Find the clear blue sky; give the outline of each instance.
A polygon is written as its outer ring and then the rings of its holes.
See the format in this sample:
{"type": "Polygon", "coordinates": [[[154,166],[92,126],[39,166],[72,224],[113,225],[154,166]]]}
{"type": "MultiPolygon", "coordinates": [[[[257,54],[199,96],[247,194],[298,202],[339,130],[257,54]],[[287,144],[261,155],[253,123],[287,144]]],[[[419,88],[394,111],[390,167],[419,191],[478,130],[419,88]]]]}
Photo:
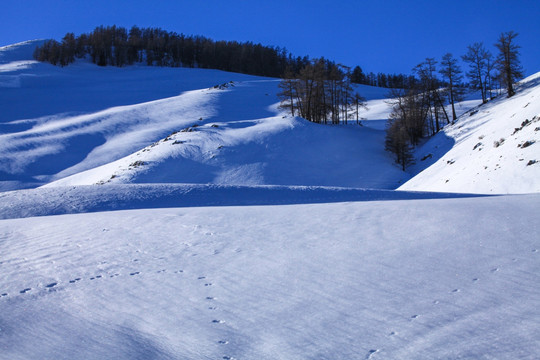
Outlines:
{"type": "Polygon", "coordinates": [[[424,0],[334,0],[330,1],[316,0],[201,0],[149,1],[133,0],[3,0],[0,14],[0,46],[37,38],[52,38],[60,40],[67,31],[77,34],[91,31],[98,25],[156,27],[189,35],[202,35],[217,40],[253,41],[286,48],[296,56],[325,57],[350,66],[359,65],[367,72],[407,73],[426,57],[441,58],[447,51],[460,56],[472,42],[482,42],[495,53],[493,45],[501,32],[512,30],[520,34],[515,40],[521,47],[521,59],[526,75],[540,71],[540,0],[456,0],[452,1],[424,0]]]}

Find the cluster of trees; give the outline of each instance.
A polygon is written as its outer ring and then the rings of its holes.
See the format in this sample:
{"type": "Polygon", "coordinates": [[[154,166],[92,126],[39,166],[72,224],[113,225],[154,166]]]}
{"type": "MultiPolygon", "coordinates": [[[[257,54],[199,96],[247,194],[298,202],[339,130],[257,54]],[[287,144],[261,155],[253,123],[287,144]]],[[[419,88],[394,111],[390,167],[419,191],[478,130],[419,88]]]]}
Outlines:
{"type": "MultiPolygon", "coordinates": [[[[43,46],[35,48],[34,59],[56,65],[65,66],[80,58],[88,56],[92,62],[100,66],[122,66],[143,63],[153,66],[191,67],[208,68],[248,74],[275,77],[281,77],[287,68],[296,74],[310,62],[309,57],[294,57],[284,48],[260,45],[249,42],[241,43],[234,41],[217,41],[201,36],[189,36],[166,31],[159,28],[141,28],[134,26],[130,29],[114,26],[100,26],[90,33],[77,36],[68,32],[61,41],[51,40],[46,41],[43,46]]],[[[360,66],[356,66],[350,75],[350,82],[388,88],[406,88],[415,77],[402,74],[364,73],[360,66]]]]}
{"type": "Polygon", "coordinates": [[[34,57],[40,61],[50,62],[51,64],[65,66],[80,58],[88,56],[92,62],[100,66],[122,66],[143,63],[153,66],[191,67],[208,68],[263,76],[280,77],[287,68],[299,70],[309,61],[307,57],[301,58],[295,58],[283,48],[267,46],[250,42],[241,43],[234,41],[217,41],[201,36],[188,36],[172,32],[168,32],[158,28],[140,28],[134,25],[129,31],[125,28],[114,26],[99,26],[92,33],[76,36],[72,33],[66,34],[61,42],[54,40],[49,40],[35,50],[34,57]]]}
{"type": "MultiPolygon", "coordinates": [[[[392,89],[389,96],[393,111],[388,122],[385,145],[386,149],[394,154],[396,162],[400,164],[403,170],[413,162],[412,150],[424,136],[430,136],[436,133],[446,124],[456,120],[455,103],[462,100],[465,90],[463,82],[463,74],[457,59],[449,53],[443,56],[438,70],[436,69],[437,63],[434,58],[427,58],[413,69],[416,79],[409,86],[402,89],[392,89]],[[450,105],[451,115],[445,109],[446,104],[450,105]],[[443,77],[437,77],[437,72],[443,77]]],[[[523,76],[518,56],[519,46],[515,44],[514,40],[517,35],[514,31],[501,34],[495,45],[499,52],[496,58],[479,43],[468,46],[466,54],[462,56],[462,60],[468,65],[469,69],[466,74],[470,82],[469,86],[481,92],[483,103],[487,102],[495,85],[506,87],[508,97],[513,96],[515,92],[513,85],[516,80],[523,76]]]]}
{"type": "Polygon", "coordinates": [[[399,74],[385,74],[380,72],[376,74],[372,72],[365,74],[360,66],[355,66],[352,71],[351,78],[352,83],[369,85],[372,86],[387,88],[407,88],[411,86],[415,81],[415,77],[411,75],[399,74]]]}
{"type": "MultiPolygon", "coordinates": [[[[428,58],[414,68],[412,75],[372,73],[365,74],[358,65],[353,69],[322,58],[311,60],[307,57],[294,57],[283,48],[267,46],[250,42],[217,41],[201,36],[187,36],[154,28],[140,28],[134,25],[128,32],[127,28],[112,26],[99,26],[91,33],[78,36],[68,32],[61,41],[49,40],[35,50],[34,56],[37,60],[49,62],[55,65],[65,66],[80,58],[86,57],[99,66],[123,66],[141,62],[153,66],[194,67],[209,68],[255,75],[284,78],[280,84],[282,107],[312,122],[338,124],[354,118],[359,122],[359,109],[364,106],[363,99],[352,87],[352,83],[389,88],[393,111],[388,122],[386,141],[386,149],[392,152],[403,169],[412,162],[411,149],[416,146],[422,137],[436,134],[444,125],[456,120],[455,103],[462,100],[466,86],[463,82],[463,73],[456,58],[450,53],[444,55],[439,63],[433,58],[428,58]],[[451,115],[445,110],[448,103],[451,109],[451,115]]],[[[498,54],[495,58],[481,43],[471,44],[461,58],[468,66],[467,76],[470,88],[480,91],[484,104],[491,97],[494,88],[505,87],[509,97],[515,94],[514,83],[522,74],[519,58],[519,47],[514,40],[517,34],[511,31],[501,34],[496,44],[498,54]]]]}
{"type": "Polygon", "coordinates": [[[278,95],[281,100],[281,107],[289,109],[292,115],[296,114],[303,118],[316,123],[331,124],[347,123],[349,119],[356,117],[356,122],[359,123],[359,109],[364,106],[363,99],[358,93],[353,90],[351,83],[351,73],[350,68],[325,59],[321,58],[307,62],[298,72],[288,69],[279,85],[281,91],[278,95]]]}

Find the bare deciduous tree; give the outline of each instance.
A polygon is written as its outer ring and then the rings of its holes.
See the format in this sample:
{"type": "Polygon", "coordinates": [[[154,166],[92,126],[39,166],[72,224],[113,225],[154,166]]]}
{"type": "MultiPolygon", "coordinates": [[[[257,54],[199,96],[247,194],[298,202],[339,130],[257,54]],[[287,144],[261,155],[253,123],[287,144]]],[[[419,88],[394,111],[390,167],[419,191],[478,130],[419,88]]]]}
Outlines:
{"type": "Polygon", "coordinates": [[[519,35],[511,30],[510,32],[502,33],[495,45],[499,49],[499,54],[496,62],[496,66],[499,71],[500,76],[507,89],[508,97],[514,96],[515,92],[513,85],[515,81],[523,76],[519,58],[519,45],[515,44],[514,39],[519,35]]]}

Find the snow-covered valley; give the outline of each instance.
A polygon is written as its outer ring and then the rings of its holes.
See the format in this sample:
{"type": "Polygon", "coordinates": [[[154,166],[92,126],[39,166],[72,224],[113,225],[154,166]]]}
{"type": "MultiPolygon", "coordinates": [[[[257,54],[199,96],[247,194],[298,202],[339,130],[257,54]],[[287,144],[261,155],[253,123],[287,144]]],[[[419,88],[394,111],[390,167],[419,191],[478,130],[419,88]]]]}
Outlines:
{"type": "Polygon", "coordinates": [[[540,203],[540,112],[538,75],[523,81],[512,99],[500,97],[484,105],[470,98],[459,106],[460,119],[417,149],[417,164],[404,173],[384,149],[384,124],[391,110],[385,99],[388,90],[359,85],[358,91],[367,98],[368,109],[361,111],[362,125],[321,126],[291,116],[278,108],[278,80],[205,69],[132,67],[103,68],[81,61],[63,68],[30,60],[36,41],[0,48],[0,279],[0,359],[372,359],[537,358],[540,354],[540,227],[537,220],[540,203]]]}

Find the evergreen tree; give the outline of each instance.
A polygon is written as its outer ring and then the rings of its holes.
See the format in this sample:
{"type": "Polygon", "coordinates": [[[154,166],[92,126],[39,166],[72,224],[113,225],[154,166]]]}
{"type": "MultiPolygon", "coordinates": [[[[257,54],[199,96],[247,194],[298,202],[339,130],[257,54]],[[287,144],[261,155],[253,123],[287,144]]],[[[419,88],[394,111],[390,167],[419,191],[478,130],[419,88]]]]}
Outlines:
{"type": "Polygon", "coordinates": [[[366,77],[363,72],[360,66],[355,66],[352,72],[351,77],[351,82],[353,83],[360,84],[364,84],[366,80],[366,77]]]}

